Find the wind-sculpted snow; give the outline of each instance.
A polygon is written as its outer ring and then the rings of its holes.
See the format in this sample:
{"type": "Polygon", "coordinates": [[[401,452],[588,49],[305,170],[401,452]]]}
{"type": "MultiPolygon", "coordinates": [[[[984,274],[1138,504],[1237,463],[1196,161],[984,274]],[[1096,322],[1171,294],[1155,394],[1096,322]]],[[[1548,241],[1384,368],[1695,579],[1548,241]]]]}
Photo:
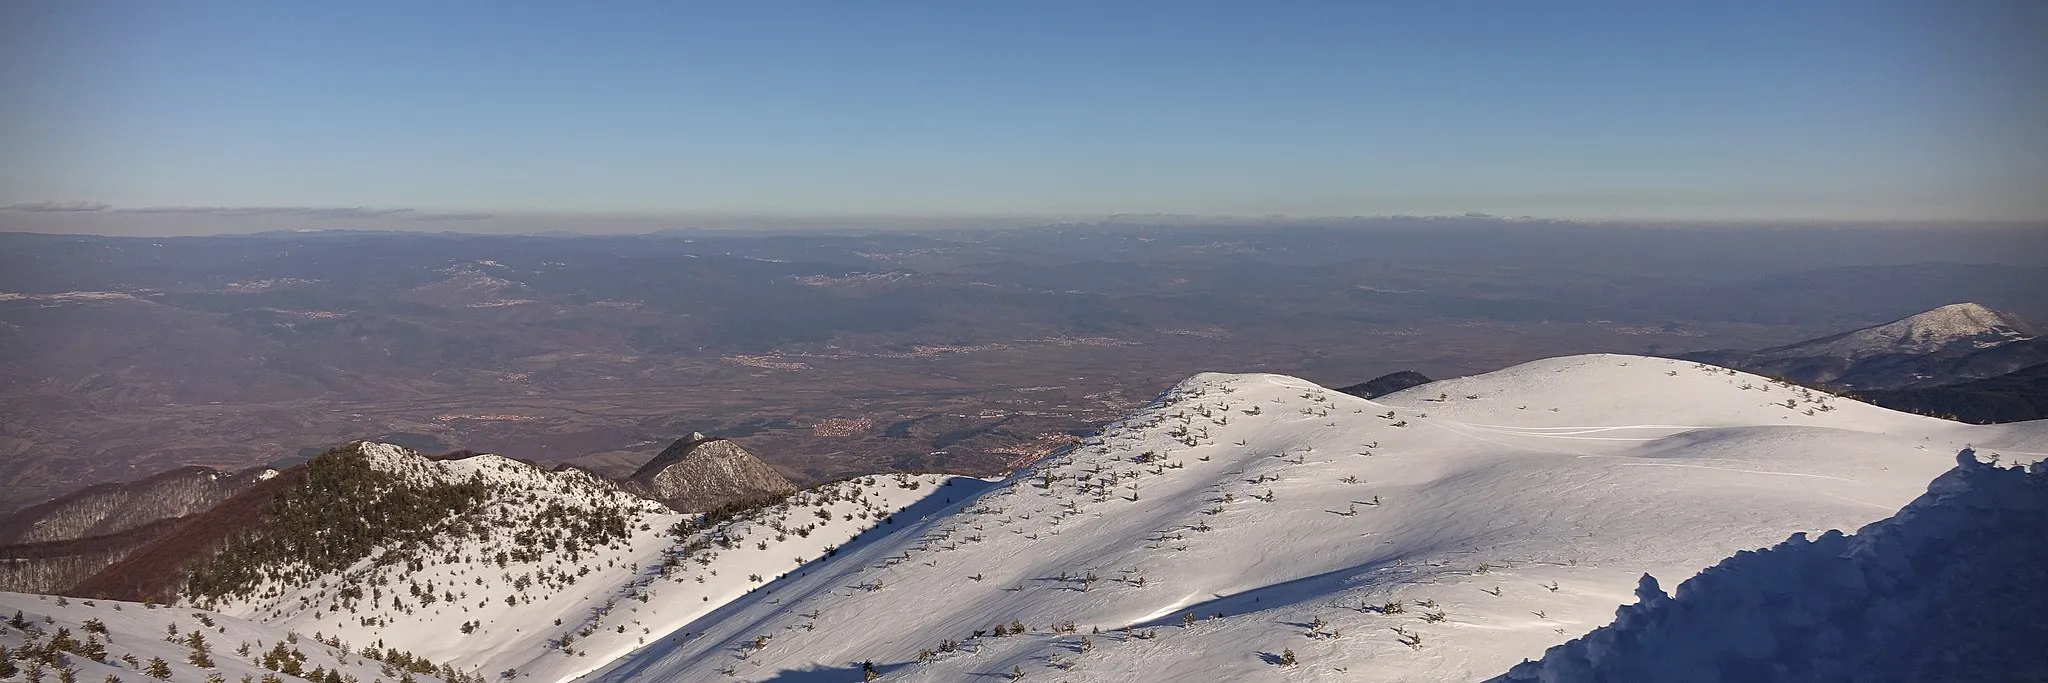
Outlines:
{"type": "Polygon", "coordinates": [[[1369,401],[1276,375],[1197,375],[1098,435],[891,535],[768,585],[596,671],[590,681],[859,681],[870,668],[885,681],[1041,680],[1130,682],[1203,680],[1448,681],[1486,679],[1607,622],[1644,574],[1681,580],[1737,551],[1772,545],[1794,533],[1858,527],[1894,513],[1950,465],[1949,454],[1969,444],[2017,461],[2048,451],[2048,425],[1973,427],[1890,411],[1732,371],[1683,361],[1606,355],[1552,359],[1471,378],[1442,381],[1369,401]]]}
{"type": "Polygon", "coordinates": [[[1766,550],[1739,553],[1679,585],[1676,597],[1667,596],[1647,574],[1637,589],[1638,603],[1618,609],[1615,623],[1548,651],[1541,660],[1516,666],[1498,682],[1593,683],[1652,681],[1675,683],[1850,681],[2048,681],[2048,591],[2048,544],[2040,535],[2048,526],[2048,466],[2000,468],[1980,461],[1972,450],[1963,450],[1956,468],[1933,482],[1927,493],[1890,518],[1864,527],[1851,537],[1832,530],[1811,541],[1802,534],[1766,550]]]}

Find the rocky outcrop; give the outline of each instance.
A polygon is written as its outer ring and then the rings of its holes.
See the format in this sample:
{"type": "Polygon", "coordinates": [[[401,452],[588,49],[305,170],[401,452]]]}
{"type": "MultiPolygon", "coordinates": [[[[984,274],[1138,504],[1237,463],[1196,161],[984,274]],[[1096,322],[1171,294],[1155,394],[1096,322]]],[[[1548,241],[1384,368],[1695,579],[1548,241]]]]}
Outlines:
{"type": "Polygon", "coordinates": [[[794,492],[797,487],[773,468],[730,440],[694,433],[678,440],[620,484],[626,490],[685,512],[701,512],[732,503],[784,496],[794,492]]]}

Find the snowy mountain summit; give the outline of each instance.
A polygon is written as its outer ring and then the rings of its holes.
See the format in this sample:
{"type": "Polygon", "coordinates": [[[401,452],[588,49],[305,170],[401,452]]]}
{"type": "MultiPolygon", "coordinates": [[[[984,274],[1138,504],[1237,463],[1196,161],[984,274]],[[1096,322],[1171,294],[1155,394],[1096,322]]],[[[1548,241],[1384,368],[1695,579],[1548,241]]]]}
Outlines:
{"type": "Polygon", "coordinates": [[[2040,326],[2012,315],[1971,302],[1948,305],[1891,322],[1797,343],[1753,351],[1710,351],[1684,355],[1687,359],[1840,390],[1896,389],[1939,385],[2000,375],[2048,360],[2048,337],[2040,326]]]}
{"type": "Polygon", "coordinates": [[[2040,337],[2043,333],[2029,321],[1974,303],[1958,303],[1940,307],[1892,322],[1793,345],[1760,351],[1759,354],[1784,355],[1830,356],[1854,360],[1882,354],[1925,354],[1939,352],[1958,346],[1980,348],[2040,337]]]}

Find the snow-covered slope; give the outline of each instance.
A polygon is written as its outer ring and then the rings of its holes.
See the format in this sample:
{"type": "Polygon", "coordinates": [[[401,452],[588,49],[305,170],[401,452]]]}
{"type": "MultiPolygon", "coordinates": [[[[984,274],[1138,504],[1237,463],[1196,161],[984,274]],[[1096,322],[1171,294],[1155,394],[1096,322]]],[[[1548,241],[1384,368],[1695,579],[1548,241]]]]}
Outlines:
{"type": "Polygon", "coordinates": [[[1990,466],[1967,448],[1958,455],[1958,465],[1894,517],[1864,527],[1851,537],[1833,531],[1812,540],[1799,536],[1763,551],[1740,553],[1682,583],[1674,599],[1646,575],[1638,589],[1639,603],[1618,609],[1615,623],[1547,652],[1543,660],[1518,665],[1498,681],[1610,683],[1747,681],[1756,683],[1822,681],[2048,681],[2048,628],[2040,616],[2048,610],[2048,546],[2038,535],[2048,524],[2048,466],[2039,460],[2028,468],[1990,466]]]}
{"type": "Polygon", "coordinates": [[[2048,424],[1968,426],[1890,411],[1720,368],[1664,359],[1599,354],[1541,361],[1478,377],[1441,381],[1369,402],[1281,375],[1196,375],[1094,439],[896,533],[745,597],[593,674],[592,680],[858,681],[867,662],[888,681],[954,681],[1015,676],[1072,681],[1287,680],[1482,680],[1606,622],[1645,573],[1679,581],[1737,551],[1771,545],[1796,532],[1856,527],[1887,516],[1914,497],[1968,444],[2009,459],[2034,459],[2048,449],[2048,424]]]}
{"type": "Polygon", "coordinates": [[[8,649],[16,673],[0,679],[56,681],[67,668],[79,681],[152,680],[151,668],[159,659],[170,681],[236,680],[276,680],[281,675],[323,682],[326,671],[337,671],[335,680],[395,682],[406,676],[420,683],[457,680],[480,683],[484,678],[452,672],[439,666],[392,658],[384,650],[368,651],[368,643],[338,641],[203,611],[117,601],[66,599],[43,595],[0,593],[0,646],[8,649]],[[194,659],[194,653],[204,650],[206,658],[194,659]]]}
{"type": "Polygon", "coordinates": [[[831,552],[874,527],[894,528],[896,516],[929,497],[966,496],[983,482],[940,475],[882,475],[843,481],[804,491],[768,507],[736,512],[718,520],[675,513],[578,470],[551,472],[494,455],[436,461],[389,444],[359,443],[360,464],[424,491],[470,486],[481,496],[425,526],[430,532],[384,543],[338,570],[316,571],[304,561],[262,563],[262,580],[216,598],[195,595],[192,602],[272,628],[337,636],[352,643],[397,649],[473,674],[547,682],[575,676],[679,629],[694,618],[831,552]]]}

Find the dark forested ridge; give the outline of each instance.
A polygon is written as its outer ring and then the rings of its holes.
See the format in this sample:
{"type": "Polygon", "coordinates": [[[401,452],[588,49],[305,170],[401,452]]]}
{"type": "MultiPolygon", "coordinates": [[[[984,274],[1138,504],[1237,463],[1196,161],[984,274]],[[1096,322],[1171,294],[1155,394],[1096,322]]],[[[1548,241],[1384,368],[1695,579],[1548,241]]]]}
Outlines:
{"type": "Polygon", "coordinates": [[[1851,396],[1888,408],[1979,424],[2014,422],[2048,418],[2048,363],[2034,365],[2002,376],[1919,389],[1855,392],[1851,396]]]}

